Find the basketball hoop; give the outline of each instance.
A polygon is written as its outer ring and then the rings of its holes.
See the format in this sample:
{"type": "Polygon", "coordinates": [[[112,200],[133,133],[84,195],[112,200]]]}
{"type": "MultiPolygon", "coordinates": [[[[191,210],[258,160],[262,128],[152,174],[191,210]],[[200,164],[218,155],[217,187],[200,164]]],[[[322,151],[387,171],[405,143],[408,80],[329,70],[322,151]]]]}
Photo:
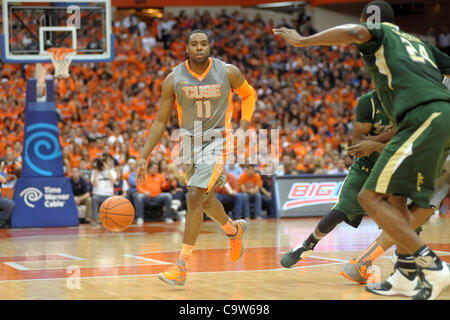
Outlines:
{"type": "Polygon", "coordinates": [[[76,54],[76,49],[70,48],[50,48],[46,50],[47,55],[51,55],[51,60],[54,66],[55,71],[54,74],[55,78],[61,79],[62,78],[69,78],[69,67],[73,58],[76,54]]]}

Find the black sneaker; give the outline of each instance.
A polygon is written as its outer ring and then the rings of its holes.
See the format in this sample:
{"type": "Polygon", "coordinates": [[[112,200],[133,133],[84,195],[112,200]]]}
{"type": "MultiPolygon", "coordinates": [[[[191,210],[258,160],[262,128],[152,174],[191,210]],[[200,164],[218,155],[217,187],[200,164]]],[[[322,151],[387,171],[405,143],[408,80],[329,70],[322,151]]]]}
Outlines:
{"type": "Polygon", "coordinates": [[[286,268],[290,268],[294,266],[296,264],[302,259],[310,255],[313,251],[303,243],[301,246],[290,250],[283,255],[280,262],[282,266],[286,268]]]}

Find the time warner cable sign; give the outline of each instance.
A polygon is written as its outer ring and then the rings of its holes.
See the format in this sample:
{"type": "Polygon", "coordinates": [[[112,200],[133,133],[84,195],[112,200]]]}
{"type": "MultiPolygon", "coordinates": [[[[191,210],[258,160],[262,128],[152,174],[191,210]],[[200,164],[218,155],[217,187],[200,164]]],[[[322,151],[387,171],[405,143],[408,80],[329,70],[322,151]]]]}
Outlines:
{"type": "Polygon", "coordinates": [[[280,217],[322,216],[328,213],[338,200],[339,194],[346,175],[298,175],[294,176],[274,176],[275,196],[276,206],[280,217]]]}
{"type": "Polygon", "coordinates": [[[20,197],[22,197],[26,205],[31,208],[35,208],[37,203],[46,208],[64,208],[66,201],[70,199],[71,193],[63,193],[62,188],[57,187],[43,186],[43,192],[39,189],[35,187],[29,187],[25,189],[20,192],[20,197]]]}
{"type": "Polygon", "coordinates": [[[37,101],[36,90],[36,80],[29,79],[27,85],[24,137],[24,146],[22,154],[23,160],[21,177],[16,181],[14,197],[15,207],[11,217],[11,227],[15,228],[34,227],[47,227],[74,226],[78,225],[78,212],[74,199],[70,180],[65,176],[57,117],[53,91],[53,81],[47,81],[46,101],[37,101]]]}

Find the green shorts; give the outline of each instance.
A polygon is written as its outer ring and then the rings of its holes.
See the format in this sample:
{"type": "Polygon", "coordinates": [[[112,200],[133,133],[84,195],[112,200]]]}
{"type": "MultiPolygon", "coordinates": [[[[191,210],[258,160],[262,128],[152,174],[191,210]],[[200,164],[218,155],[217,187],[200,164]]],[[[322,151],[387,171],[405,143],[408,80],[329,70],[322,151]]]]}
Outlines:
{"type": "Polygon", "coordinates": [[[436,180],[441,174],[444,163],[450,149],[450,102],[442,101],[435,101],[417,107],[408,112],[398,125],[396,134],[386,146],[374,166],[364,186],[365,189],[384,194],[391,194],[404,196],[410,198],[418,207],[429,208],[430,204],[430,196],[433,194],[436,180]]]}
{"type": "Polygon", "coordinates": [[[342,186],[339,194],[338,201],[332,210],[336,210],[341,212],[345,214],[346,216],[345,222],[351,226],[356,228],[360,224],[362,219],[365,212],[358,202],[357,198],[358,194],[362,188],[367,179],[369,175],[368,170],[363,170],[358,162],[355,162],[351,167],[348,174],[345,179],[342,186]]]}

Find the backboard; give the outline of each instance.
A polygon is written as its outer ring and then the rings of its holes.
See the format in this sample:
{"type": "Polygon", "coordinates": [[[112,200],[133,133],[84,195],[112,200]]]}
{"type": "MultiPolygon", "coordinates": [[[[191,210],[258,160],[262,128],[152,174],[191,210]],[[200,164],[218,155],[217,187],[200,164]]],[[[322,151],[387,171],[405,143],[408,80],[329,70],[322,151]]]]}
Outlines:
{"type": "Polygon", "coordinates": [[[111,10],[111,0],[73,0],[69,1],[55,0],[29,0],[25,1],[3,0],[3,33],[1,37],[2,61],[9,63],[27,63],[50,62],[50,58],[44,51],[52,47],[66,47],[76,49],[77,54],[73,58],[72,62],[103,62],[112,61],[114,57],[114,37],[112,33],[111,10]]]}

